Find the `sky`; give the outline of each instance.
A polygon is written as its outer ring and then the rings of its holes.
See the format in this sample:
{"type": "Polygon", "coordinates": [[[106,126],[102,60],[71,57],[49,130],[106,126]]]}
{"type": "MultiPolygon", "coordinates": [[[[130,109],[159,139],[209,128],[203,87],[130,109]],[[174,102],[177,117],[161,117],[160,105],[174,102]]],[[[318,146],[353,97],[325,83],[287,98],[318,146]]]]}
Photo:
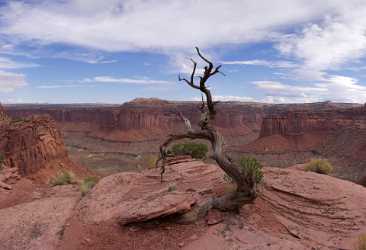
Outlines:
{"type": "Polygon", "coordinates": [[[156,0],[23,0],[0,0],[0,103],[122,103],[138,97],[153,97],[171,100],[198,100],[201,94],[176,79],[178,74],[188,75],[192,68],[190,57],[198,61],[194,48],[198,46],[203,54],[215,63],[220,64],[225,75],[215,75],[208,84],[216,100],[225,101],[251,101],[273,103],[294,103],[328,101],[366,103],[366,0],[330,0],[326,1],[310,0],[156,0]]]}

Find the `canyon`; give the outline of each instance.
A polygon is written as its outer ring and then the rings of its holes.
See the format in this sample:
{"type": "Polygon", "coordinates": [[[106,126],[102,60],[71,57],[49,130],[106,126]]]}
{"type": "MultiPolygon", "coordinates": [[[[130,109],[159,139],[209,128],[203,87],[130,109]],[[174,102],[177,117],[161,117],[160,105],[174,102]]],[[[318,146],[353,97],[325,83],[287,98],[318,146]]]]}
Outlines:
{"type": "MultiPolygon", "coordinates": [[[[366,120],[366,107],[358,104],[336,103],[328,102],[304,104],[279,104],[275,105],[258,103],[220,102],[217,106],[218,112],[216,125],[225,138],[225,150],[235,158],[239,158],[244,154],[254,156],[262,161],[265,165],[277,167],[285,167],[306,162],[313,158],[321,157],[330,159],[335,166],[335,175],[339,177],[352,180],[358,182],[366,173],[364,159],[366,144],[366,120]]],[[[151,167],[158,151],[159,144],[170,134],[184,131],[184,124],[179,117],[179,112],[191,120],[191,124],[197,124],[200,118],[199,102],[178,102],[168,101],[151,98],[139,98],[130,102],[119,105],[77,104],[61,105],[40,104],[26,105],[10,105],[6,106],[7,111],[11,117],[16,118],[32,115],[48,115],[54,119],[61,130],[71,158],[76,162],[106,174],[113,172],[141,169],[147,165],[151,167]]]]}

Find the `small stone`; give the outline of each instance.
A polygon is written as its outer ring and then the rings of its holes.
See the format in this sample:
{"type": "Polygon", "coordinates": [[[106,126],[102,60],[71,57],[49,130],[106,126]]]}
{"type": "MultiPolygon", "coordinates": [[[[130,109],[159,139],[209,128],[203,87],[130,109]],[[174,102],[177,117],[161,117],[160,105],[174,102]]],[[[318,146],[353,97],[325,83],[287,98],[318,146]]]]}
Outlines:
{"type": "Polygon", "coordinates": [[[177,245],[181,248],[184,247],[184,242],[181,242],[177,245]]]}

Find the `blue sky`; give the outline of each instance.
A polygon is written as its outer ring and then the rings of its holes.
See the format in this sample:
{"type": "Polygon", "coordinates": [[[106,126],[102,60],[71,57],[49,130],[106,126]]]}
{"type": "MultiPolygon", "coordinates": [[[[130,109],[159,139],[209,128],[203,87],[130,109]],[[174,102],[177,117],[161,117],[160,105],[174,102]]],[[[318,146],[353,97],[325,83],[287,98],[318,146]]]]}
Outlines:
{"type": "Polygon", "coordinates": [[[366,15],[366,2],[362,0],[337,0],[323,1],[287,0],[270,1],[264,0],[184,0],[108,0],[10,1],[0,0],[0,101],[6,103],[120,103],[139,97],[154,97],[173,100],[196,100],[199,94],[176,80],[178,73],[186,74],[190,72],[191,66],[189,58],[196,58],[194,47],[198,45],[206,56],[223,65],[222,70],[227,76],[217,75],[209,84],[217,100],[252,101],[275,103],[330,101],[366,103],[366,15]]]}

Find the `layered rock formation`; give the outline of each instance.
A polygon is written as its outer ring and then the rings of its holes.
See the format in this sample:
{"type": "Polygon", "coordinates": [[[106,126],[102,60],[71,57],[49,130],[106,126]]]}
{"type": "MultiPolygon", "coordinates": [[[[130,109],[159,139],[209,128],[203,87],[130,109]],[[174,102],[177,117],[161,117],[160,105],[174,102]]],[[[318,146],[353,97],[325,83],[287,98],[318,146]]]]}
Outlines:
{"type": "Polygon", "coordinates": [[[357,107],[359,108],[341,109],[330,109],[315,111],[289,111],[267,115],[263,120],[261,128],[260,137],[270,136],[276,134],[284,136],[300,136],[306,133],[317,133],[315,132],[330,133],[342,129],[366,129],[366,107],[357,107]]]}
{"type": "MultiPolygon", "coordinates": [[[[24,117],[36,114],[48,114],[58,122],[64,130],[69,131],[76,130],[89,132],[93,135],[117,141],[127,141],[157,139],[171,132],[180,130],[185,128],[177,113],[181,112],[192,121],[195,125],[200,118],[200,114],[198,109],[199,103],[195,102],[171,102],[153,99],[137,99],[131,102],[126,103],[121,106],[114,105],[104,106],[82,105],[18,105],[6,107],[9,113],[12,117],[24,117]]],[[[218,105],[219,115],[218,114],[217,126],[229,135],[242,136],[253,133],[258,134],[262,120],[264,105],[258,104],[232,103],[223,103],[218,105]]]]}
{"type": "Polygon", "coordinates": [[[9,120],[9,118],[5,111],[5,110],[1,104],[0,105],[0,121],[1,123],[5,122],[9,120]]]}
{"type": "Polygon", "coordinates": [[[3,183],[9,182],[11,183],[22,177],[31,177],[39,180],[46,183],[57,171],[68,169],[72,170],[78,174],[87,171],[79,167],[69,160],[68,155],[63,142],[60,131],[57,129],[54,121],[48,117],[32,117],[25,119],[7,119],[0,123],[0,150],[1,158],[0,181],[3,183]]]}
{"type": "Polygon", "coordinates": [[[321,157],[330,159],[335,166],[335,170],[334,174],[339,177],[349,179],[357,182],[366,175],[366,156],[365,152],[366,144],[366,106],[359,106],[350,108],[342,107],[323,107],[323,109],[302,109],[282,111],[276,111],[271,114],[264,117],[259,138],[251,143],[239,147],[238,152],[252,154],[261,159],[269,165],[288,166],[297,163],[304,163],[312,158],[321,157]]]}
{"type": "MultiPolygon", "coordinates": [[[[12,118],[44,114],[50,115],[57,123],[63,134],[71,158],[76,162],[104,173],[109,173],[142,167],[146,167],[145,159],[158,152],[160,144],[168,134],[181,132],[185,127],[178,114],[180,112],[191,119],[193,125],[200,121],[199,102],[172,102],[153,99],[139,99],[120,105],[12,105],[5,107],[12,118]]],[[[217,126],[225,137],[227,145],[239,145],[253,140],[258,136],[265,105],[245,103],[219,103],[218,107],[217,126]]]]}
{"type": "MultiPolygon", "coordinates": [[[[365,146],[362,137],[357,137],[366,129],[365,107],[361,105],[336,103],[289,104],[273,105],[250,103],[223,102],[218,104],[217,127],[225,137],[226,149],[236,157],[240,157],[244,154],[252,154],[267,165],[286,167],[294,164],[307,162],[310,158],[322,156],[329,158],[335,157],[334,162],[339,163],[337,175],[357,181],[361,176],[366,174],[359,171],[366,168],[359,160],[362,151],[365,146]],[[342,167],[351,165],[355,167],[341,171],[342,167]],[[345,134],[350,135],[347,143],[345,134]],[[357,173],[353,175],[355,169],[357,173]]],[[[25,116],[35,114],[48,114],[54,118],[63,132],[70,153],[76,161],[91,167],[101,169],[113,165],[113,171],[119,171],[121,166],[125,167],[121,170],[134,169],[146,163],[135,160],[147,155],[157,154],[159,145],[166,135],[180,132],[185,129],[183,123],[177,114],[181,112],[192,121],[193,126],[199,121],[199,102],[172,102],[155,99],[137,99],[131,102],[120,105],[15,105],[6,107],[12,117],[25,116]]]]}

